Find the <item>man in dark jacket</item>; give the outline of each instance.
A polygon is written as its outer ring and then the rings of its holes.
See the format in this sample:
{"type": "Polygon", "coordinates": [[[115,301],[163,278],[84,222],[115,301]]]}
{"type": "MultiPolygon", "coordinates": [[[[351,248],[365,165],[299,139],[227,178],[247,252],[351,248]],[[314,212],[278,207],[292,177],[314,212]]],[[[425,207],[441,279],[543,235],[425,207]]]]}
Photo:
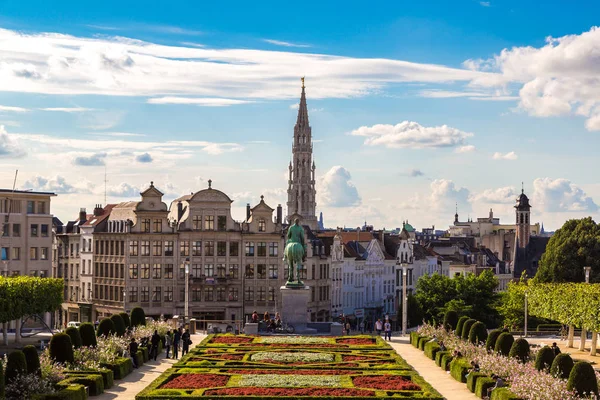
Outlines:
{"type": "Polygon", "coordinates": [[[138,349],[138,345],[134,338],[131,338],[131,341],[129,345],[129,350],[130,356],[132,360],[134,368],[138,368],[137,359],[136,357],[138,349]]]}
{"type": "Polygon", "coordinates": [[[178,354],[179,346],[181,338],[181,331],[177,329],[175,331],[174,329],[173,340],[173,359],[177,359],[178,358],[178,354]]]}
{"type": "Polygon", "coordinates": [[[182,336],[181,341],[182,339],[182,356],[183,356],[188,353],[191,342],[190,336],[189,329],[186,329],[182,336]]]}
{"type": "Polygon", "coordinates": [[[155,362],[157,359],[159,344],[161,340],[160,335],[159,337],[158,333],[156,329],[155,331],[151,338],[151,354],[150,358],[153,358],[155,362]]]}

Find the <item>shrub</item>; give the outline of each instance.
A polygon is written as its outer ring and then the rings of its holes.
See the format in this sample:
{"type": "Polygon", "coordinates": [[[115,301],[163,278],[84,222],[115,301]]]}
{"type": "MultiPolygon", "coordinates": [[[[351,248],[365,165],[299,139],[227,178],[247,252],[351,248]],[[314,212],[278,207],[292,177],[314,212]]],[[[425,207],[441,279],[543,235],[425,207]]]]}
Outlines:
{"type": "Polygon", "coordinates": [[[118,314],[114,314],[109,318],[113,321],[115,329],[116,334],[121,337],[125,334],[126,328],[125,324],[122,317],[118,314]]]}
{"type": "Polygon", "coordinates": [[[554,352],[549,346],[545,346],[539,350],[536,357],[535,364],[535,368],[539,371],[543,370],[548,371],[553,363],[555,356],[554,352]]]}
{"type": "Polygon", "coordinates": [[[491,400],[522,400],[522,399],[513,393],[507,388],[496,388],[498,389],[494,389],[491,393],[491,400]]]}
{"type": "Polygon", "coordinates": [[[413,346],[417,348],[418,346],[418,341],[420,337],[420,335],[416,332],[411,332],[410,335],[410,341],[413,346]]]}
{"type": "Polygon", "coordinates": [[[112,370],[104,368],[100,368],[96,370],[84,371],[70,371],[72,370],[67,371],[67,375],[70,376],[86,375],[95,374],[99,374],[103,377],[104,390],[109,389],[113,386],[114,382],[114,375],[112,370]]]}
{"type": "Polygon", "coordinates": [[[482,322],[476,321],[471,327],[468,337],[469,341],[474,344],[478,344],[486,341],[488,335],[486,327],[482,322]]]}
{"type": "Polygon", "coordinates": [[[483,398],[487,396],[487,389],[492,387],[495,386],[495,380],[491,378],[483,377],[478,379],[477,380],[475,389],[475,393],[479,398],[483,398]]]}
{"type": "Polygon", "coordinates": [[[450,351],[438,351],[436,354],[436,356],[435,361],[437,366],[441,367],[442,365],[442,359],[444,355],[451,355],[450,351]]]}
{"type": "Polygon", "coordinates": [[[514,338],[511,334],[507,332],[502,332],[498,337],[494,349],[496,353],[499,353],[505,356],[509,355],[511,348],[514,342],[514,338]]]}
{"type": "Polygon", "coordinates": [[[442,356],[441,365],[442,369],[445,371],[449,371],[451,362],[452,362],[453,358],[452,354],[448,353],[448,354],[442,356]]]}
{"type": "Polygon", "coordinates": [[[100,321],[100,322],[98,327],[97,336],[108,336],[115,333],[116,332],[114,322],[109,318],[105,318],[100,321]]]}
{"type": "Polygon", "coordinates": [[[144,363],[144,359],[143,352],[140,350],[139,349],[136,353],[135,358],[136,356],[136,362],[138,367],[142,366],[144,363]]]}
{"type": "Polygon", "coordinates": [[[510,349],[509,357],[513,357],[524,363],[529,359],[530,352],[530,348],[529,344],[527,340],[523,338],[519,338],[513,343],[510,349]]]}
{"type": "Polygon", "coordinates": [[[539,324],[536,329],[536,331],[540,332],[541,331],[547,332],[545,331],[555,332],[559,332],[562,327],[562,325],[560,324],[539,324]]]}
{"type": "Polygon", "coordinates": [[[468,316],[463,316],[461,317],[460,317],[457,323],[455,333],[457,336],[461,336],[462,332],[462,329],[465,322],[470,319],[468,316]]]}
{"type": "Polygon", "coordinates": [[[553,361],[550,370],[551,375],[561,379],[568,379],[570,375],[572,369],[574,365],[574,363],[570,355],[563,353],[556,355],[553,361]]]}
{"type": "Polygon", "coordinates": [[[495,329],[490,332],[487,338],[486,343],[486,348],[488,351],[492,351],[495,349],[495,345],[498,337],[499,337],[501,333],[504,333],[499,329],[495,329]]]}
{"type": "Polygon", "coordinates": [[[480,372],[470,372],[467,377],[467,388],[473,393],[475,392],[476,388],[476,383],[478,379],[483,377],[487,377],[488,376],[484,373],[480,372]]]}
{"type": "Polygon", "coordinates": [[[40,361],[38,352],[36,348],[32,345],[28,345],[23,348],[23,352],[25,356],[27,368],[27,373],[32,374],[36,374],[41,377],[40,361]]]}
{"type": "Polygon", "coordinates": [[[424,345],[432,339],[428,337],[421,337],[419,340],[418,345],[418,349],[422,351],[424,351],[424,345]]]}
{"type": "Polygon", "coordinates": [[[94,327],[91,323],[84,323],[80,325],[79,330],[81,341],[82,346],[95,347],[97,346],[97,342],[96,333],[94,327]]]}
{"type": "Polygon", "coordinates": [[[71,339],[72,344],[75,349],[80,348],[82,345],[82,339],[79,330],[75,327],[70,327],[66,329],[65,333],[69,335],[71,339]]]}
{"type": "Polygon", "coordinates": [[[466,359],[462,358],[458,358],[453,360],[450,364],[450,373],[453,378],[459,382],[466,383],[466,375],[471,367],[470,363],[466,359]]]}
{"type": "Polygon", "coordinates": [[[113,371],[114,379],[122,379],[130,373],[132,372],[133,368],[133,364],[131,358],[117,358],[114,363],[105,363],[100,365],[104,368],[107,368],[113,371]]]}
{"type": "Polygon", "coordinates": [[[126,330],[131,327],[131,324],[129,314],[125,312],[123,312],[119,314],[123,320],[125,324],[126,330]]]}
{"type": "Polygon", "coordinates": [[[468,340],[471,327],[478,321],[474,319],[469,319],[465,321],[462,328],[461,338],[464,340],[468,340]]]}
{"type": "Polygon", "coordinates": [[[458,314],[455,310],[450,310],[445,313],[444,318],[443,324],[446,330],[450,331],[456,329],[456,328],[458,321],[458,314]]]}
{"type": "Polygon", "coordinates": [[[139,349],[139,351],[141,351],[143,355],[143,362],[148,362],[149,360],[149,351],[148,347],[142,346],[140,346],[139,349]]]}
{"type": "Polygon", "coordinates": [[[62,383],[62,381],[57,384],[59,390],[57,393],[34,396],[34,400],[87,400],[87,396],[85,386],[80,384],[74,384],[62,383]]]}
{"type": "Polygon", "coordinates": [[[62,363],[73,363],[74,359],[73,347],[70,336],[65,333],[60,333],[53,335],[50,341],[49,348],[50,356],[54,361],[62,363]]]}
{"type": "Polygon", "coordinates": [[[131,324],[131,327],[134,327],[142,325],[145,326],[146,322],[145,318],[145,314],[144,310],[140,307],[136,307],[132,309],[131,314],[130,320],[131,324]]]}
{"type": "Polygon", "coordinates": [[[440,345],[436,342],[427,342],[424,347],[424,351],[426,356],[435,361],[436,353],[441,350],[440,349],[440,345]]]}
{"type": "Polygon", "coordinates": [[[60,382],[66,384],[80,384],[88,387],[90,397],[91,396],[98,396],[104,392],[104,384],[102,376],[99,374],[89,374],[85,375],[75,375],[68,378],[60,382]]]}
{"type": "Polygon", "coordinates": [[[10,384],[16,377],[22,374],[27,374],[27,364],[25,356],[23,352],[19,350],[15,350],[9,354],[6,367],[6,375],[5,373],[6,384],[10,384]]]}
{"type": "Polygon", "coordinates": [[[590,363],[583,361],[578,361],[573,367],[569,375],[566,389],[570,391],[575,390],[579,396],[586,397],[592,393],[598,396],[598,386],[596,377],[592,366],[590,363]]]}

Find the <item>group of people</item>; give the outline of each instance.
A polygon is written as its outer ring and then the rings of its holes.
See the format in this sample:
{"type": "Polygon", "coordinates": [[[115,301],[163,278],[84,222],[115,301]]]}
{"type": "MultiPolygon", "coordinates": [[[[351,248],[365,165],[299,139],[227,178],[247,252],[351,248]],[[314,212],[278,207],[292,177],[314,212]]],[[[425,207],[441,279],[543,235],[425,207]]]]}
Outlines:
{"type": "Polygon", "coordinates": [[[251,321],[253,323],[258,323],[263,322],[266,326],[267,331],[271,332],[275,332],[277,329],[282,327],[282,322],[281,317],[279,312],[276,312],[274,318],[271,317],[268,311],[264,312],[262,320],[261,320],[259,315],[256,310],[252,312],[251,321]]]}
{"type": "MultiPolygon", "coordinates": [[[[190,336],[189,329],[185,329],[185,331],[180,327],[179,329],[169,330],[165,335],[163,344],[166,352],[166,358],[170,358],[170,353],[172,348],[173,359],[177,359],[180,348],[183,356],[189,352],[189,347],[192,343],[190,336]]],[[[132,336],[129,344],[129,353],[135,369],[139,367],[135,356],[140,346],[149,348],[149,359],[156,361],[158,356],[159,344],[162,339],[157,330],[156,329],[151,337],[145,337],[140,339],[140,343],[138,344],[135,338],[132,336]]]]}
{"type": "MultiPolygon", "coordinates": [[[[390,341],[391,341],[391,337],[392,327],[390,321],[386,319],[384,323],[380,318],[374,324],[375,330],[380,337],[382,332],[384,333],[384,339],[390,341]]],[[[365,331],[373,332],[373,326],[368,320],[365,324],[365,321],[361,320],[357,326],[355,325],[354,329],[358,328],[359,331],[362,335],[365,331]]],[[[340,320],[344,328],[345,333],[349,336],[353,328],[350,322],[346,318],[342,316],[340,320]]]]}

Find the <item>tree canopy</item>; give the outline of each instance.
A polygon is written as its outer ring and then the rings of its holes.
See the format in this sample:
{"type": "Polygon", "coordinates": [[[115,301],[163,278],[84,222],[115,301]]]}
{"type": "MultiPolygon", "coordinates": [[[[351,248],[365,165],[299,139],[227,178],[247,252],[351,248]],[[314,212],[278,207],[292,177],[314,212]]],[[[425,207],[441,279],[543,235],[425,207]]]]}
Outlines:
{"type": "Polygon", "coordinates": [[[63,301],[63,292],[64,282],[62,279],[46,278],[42,278],[27,276],[20,276],[16,277],[0,277],[0,322],[7,322],[28,315],[54,311],[60,307],[63,301]]]}
{"type": "Polygon", "coordinates": [[[583,282],[585,277],[583,267],[588,266],[593,267],[590,276],[590,282],[600,282],[600,224],[595,223],[591,217],[580,219],[568,220],[550,239],[540,262],[538,270],[535,276],[535,280],[540,283],[557,282],[583,282]]]}

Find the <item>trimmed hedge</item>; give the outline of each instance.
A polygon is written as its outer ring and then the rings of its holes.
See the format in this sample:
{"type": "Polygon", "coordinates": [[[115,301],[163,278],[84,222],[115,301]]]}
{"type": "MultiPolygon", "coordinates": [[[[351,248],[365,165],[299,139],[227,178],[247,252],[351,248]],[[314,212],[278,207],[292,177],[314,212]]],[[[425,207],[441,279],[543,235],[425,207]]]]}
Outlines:
{"type": "Polygon", "coordinates": [[[442,367],[442,357],[445,355],[450,355],[451,357],[451,352],[449,351],[438,351],[436,354],[436,356],[435,361],[437,366],[442,367]]]}
{"type": "Polygon", "coordinates": [[[500,388],[496,389],[491,392],[491,400],[524,400],[519,397],[510,391],[508,388],[504,387],[505,388],[500,388]]]}
{"type": "Polygon", "coordinates": [[[505,356],[509,356],[510,351],[512,346],[514,342],[514,338],[511,334],[507,332],[502,332],[498,337],[496,341],[495,348],[494,348],[496,353],[499,353],[505,356]]]}
{"type": "Polygon", "coordinates": [[[540,324],[536,327],[536,331],[541,332],[539,331],[544,331],[559,332],[562,327],[562,325],[560,324],[540,324]]]}
{"type": "Polygon", "coordinates": [[[418,349],[422,351],[424,351],[425,344],[431,340],[433,339],[429,337],[420,337],[418,344],[418,349]]]}
{"type": "Polygon", "coordinates": [[[126,330],[131,327],[131,323],[130,319],[129,314],[125,312],[124,312],[119,313],[119,314],[123,320],[124,324],[125,324],[126,330]]]}
{"type": "Polygon", "coordinates": [[[412,345],[416,348],[418,348],[418,342],[421,336],[416,332],[411,332],[410,335],[410,341],[412,345]]]}
{"type": "Polygon", "coordinates": [[[81,384],[88,387],[90,397],[91,396],[96,396],[102,394],[104,391],[104,383],[103,378],[101,374],[89,374],[85,375],[75,375],[67,378],[62,382],[69,383],[74,383],[81,384]]]}
{"type": "Polygon", "coordinates": [[[527,340],[523,338],[518,338],[512,345],[509,353],[509,357],[513,358],[517,358],[519,361],[524,363],[529,360],[530,354],[530,348],[529,344],[527,340]]]}
{"type": "Polygon", "coordinates": [[[478,321],[474,319],[468,319],[468,320],[464,322],[462,329],[461,335],[460,335],[462,339],[466,341],[469,337],[469,334],[471,327],[478,321]]]}
{"type": "Polygon", "coordinates": [[[466,383],[466,375],[471,367],[470,363],[464,358],[458,358],[453,360],[450,364],[450,373],[453,378],[458,381],[462,383],[466,383]]]}
{"type": "Polygon", "coordinates": [[[104,368],[101,368],[97,370],[81,371],[66,371],[67,376],[69,376],[97,374],[101,375],[103,379],[104,389],[110,389],[114,384],[114,375],[112,370],[104,368]]]}
{"type": "Polygon", "coordinates": [[[486,341],[486,349],[489,351],[493,351],[495,348],[496,343],[498,338],[502,332],[502,330],[498,329],[493,329],[489,334],[486,341]]]}
{"type": "Polygon", "coordinates": [[[124,336],[126,329],[125,323],[122,317],[118,314],[114,314],[109,318],[113,321],[115,329],[115,333],[120,337],[124,336]]]}
{"type": "Polygon", "coordinates": [[[74,327],[70,327],[66,329],[65,333],[70,336],[72,344],[74,349],[80,348],[82,345],[82,339],[79,331],[78,328],[74,327]]]}
{"type": "Polygon", "coordinates": [[[572,369],[574,365],[574,362],[569,354],[561,353],[556,356],[553,361],[550,370],[550,375],[563,379],[568,379],[570,375],[572,369]]]}
{"type": "Polygon", "coordinates": [[[485,373],[479,372],[470,372],[467,377],[467,388],[473,393],[475,393],[476,387],[476,383],[478,379],[484,377],[488,377],[485,373]]]}
{"type": "Polygon", "coordinates": [[[424,347],[424,352],[426,356],[435,361],[436,353],[440,351],[440,345],[436,342],[427,342],[424,347]]]}
{"type": "Polygon", "coordinates": [[[450,369],[450,365],[453,360],[453,358],[452,354],[447,354],[442,356],[441,367],[444,371],[449,371],[450,369]]]}
{"type": "Polygon", "coordinates": [[[455,331],[455,335],[460,336],[462,335],[462,329],[465,322],[471,318],[467,316],[463,316],[461,317],[460,317],[457,323],[455,331]]]}
{"type": "Polygon", "coordinates": [[[87,400],[86,390],[84,385],[74,383],[61,385],[62,380],[58,385],[62,387],[61,390],[54,394],[36,395],[32,396],[32,400],[87,400]]]}
{"type": "Polygon", "coordinates": [[[81,342],[82,346],[95,347],[97,346],[96,332],[94,327],[91,323],[87,322],[81,324],[79,328],[80,338],[81,336],[81,342]]]}
{"type": "Polygon", "coordinates": [[[548,346],[545,346],[539,350],[536,356],[535,364],[535,368],[539,371],[543,370],[548,371],[552,365],[553,361],[554,361],[555,355],[554,351],[548,346]]]}
{"type": "Polygon", "coordinates": [[[122,379],[126,376],[133,371],[133,364],[131,358],[125,358],[121,357],[116,359],[114,363],[101,364],[101,367],[111,369],[114,375],[114,379],[122,379]]]}
{"type": "Polygon", "coordinates": [[[142,352],[143,356],[143,361],[144,363],[149,361],[149,351],[148,347],[142,346],[141,346],[137,349],[142,352]]]}
{"type": "Polygon", "coordinates": [[[571,391],[575,390],[579,396],[585,397],[591,393],[593,393],[598,397],[598,385],[594,370],[590,363],[583,361],[579,361],[572,367],[567,384],[567,390],[571,391]]]}
{"type": "Polygon", "coordinates": [[[23,348],[23,352],[25,356],[27,367],[27,374],[36,374],[41,376],[40,361],[38,352],[34,345],[28,345],[23,348]]]}
{"type": "Polygon", "coordinates": [[[139,367],[144,364],[144,359],[143,352],[140,350],[138,350],[135,355],[136,359],[137,366],[139,367]]]}
{"type": "Polygon", "coordinates": [[[485,324],[477,320],[471,327],[468,337],[469,342],[474,344],[478,344],[486,341],[488,336],[487,330],[485,324]]]}
{"type": "Polygon", "coordinates": [[[491,378],[486,377],[482,377],[482,378],[477,379],[476,387],[475,389],[475,393],[479,398],[483,398],[487,396],[487,389],[495,386],[495,380],[491,378]]]}
{"type": "Polygon", "coordinates": [[[54,361],[62,363],[74,363],[74,357],[73,348],[70,336],[65,333],[59,333],[54,335],[53,335],[50,341],[49,348],[50,356],[54,361]]]}
{"type": "Polygon", "coordinates": [[[458,322],[459,317],[457,312],[452,310],[450,310],[446,312],[444,316],[443,325],[447,331],[455,330],[458,322]]]}
{"type": "Polygon", "coordinates": [[[8,355],[5,377],[6,381],[6,384],[10,384],[18,375],[27,373],[27,364],[25,356],[23,352],[19,350],[15,350],[8,355]]]}
{"type": "Polygon", "coordinates": [[[117,332],[113,321],[109,318],[105,318],[100,321],[97,332],[97,336],[108,336],[117,332]]]}
{"type": "Polygon", "coordinates": [[[132,309],[130,317],[131,325],[131,327],[135,327],[141,325],[145,326],[146,325],[145,314],[144,310],[140,307],[136,307],[132,309]]]}

